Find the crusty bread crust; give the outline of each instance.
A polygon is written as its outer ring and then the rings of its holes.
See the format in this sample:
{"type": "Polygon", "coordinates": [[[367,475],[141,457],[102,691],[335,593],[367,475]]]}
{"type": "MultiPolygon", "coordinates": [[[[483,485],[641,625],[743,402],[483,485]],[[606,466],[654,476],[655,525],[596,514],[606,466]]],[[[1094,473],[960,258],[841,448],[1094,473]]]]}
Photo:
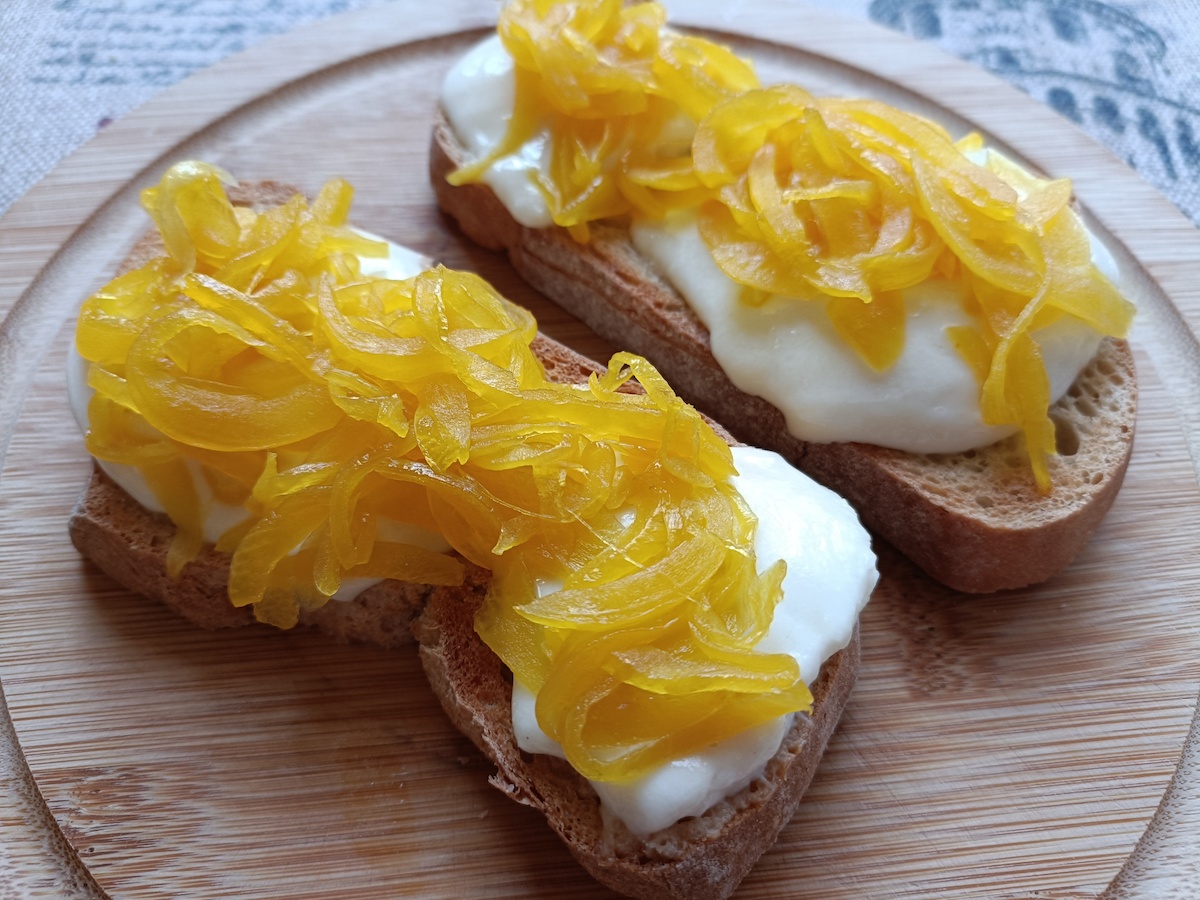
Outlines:
{"type": "MultiPolygon", "coordinates": [[[[75,547],[123,587],[160,602],[199,627],[212,630],[254,624],[252,607],[234,607],[229,600],[227,590],[230,556],[206,545],[175,579],[167,574],[166,555],[176,528],[166,515],[147,511],[96,467],[71,517],[68,530],[75,547]]],[[[412,644],[411,624],[436,588],[386,579],[362,592],[352,601],[331,601],[315,610],[301,610],[299,624],[318,628],[342,641],[362,641],[390,648],[412,644]]]]}
{"type": "MultiPolygon", "coordinates": [[[[315,627],[342,641],[360,641],[390,648],[417,642],[428,678],[453,723],[499,767],[491,782],[513,800],[538,808],[588,871],[600,881],[631,896],[647,898],[727,898],[792,817],[837,724],[857,676],[859,649],[857,629],[851,645],[827,661],[815,686],[812,715],[800,715],[760,780],[701,816],[677,824],[643,841],[617,826],[606,839],[600,819],[599,801],[588,783],[559,758],[526,755],[517,748],[511,720],[511,677],[499,659],[475,634],[473,618],[487,591],[491,573],[467,562],[463,585],[438,587],[385,580],[347,602],[331,601],[316,610],[301,610],[300,625],[315,627]]],[[[254,624],[252,608],[233,608],[226,594],[230,557],[209,545],[174,578],[167,574],[167,553],[176,528],[166,515],[146,510],[96,467],[68,523],[71,539],[80,551],[123,587],[156,600],[202,628],[217,629],[254,624]]],[[[552,381],[577,384],[604,368],[540,334],[532,346],[552,381]]],[[[229,193],[237,202],[255,205],[284,202],[296,192],[291,187],[268,182],[240,186],[229,193]]],[[[139,266],[163,250],[157,235],[147,235],[136,244],[119,271],[139,266]]],[[[716,432],[732,444],[734,440],[715,423],[716,432]]]]}
{"type": "Polygon", "coordinates": [[[490,782],[513,800],[539,810],[582,865],[599,881],[625,894],[647,900],[718,900],[729,896],[794,815],[829,740],[856,678],[860,652],[857,629],[850,645],[826,661],[813,688],[813,715],[799,715],[760,779],[699,817],[686,819],[643,840],[618,827],[606,834],[595,792],[565,761],[551,756],[524,754],[517,746],[511,720],[511,677],[501,662],[474,634],[473,617],[483,594],[462,598],[434,595],[415,624],[424,670],[450,718],[498,767],[490,782]]]}
{"type": "Polygon", "coordinates": [[[981,593],[1026,586],[1047,579],[1065,567],[1084,546],[1117,496],[1132,450],[1137,393],[1132,354],[1126,342],[1108,339],[1070,391],[1050,412],[1058,433],[1059,455],[1049,460],[1054,489],[1048,496],[1038,494],[1016,437],[976,450],[955,454],[914,454],[858,443],[806,443],[789,434],[782,413],[763,399],[738,390],[722,372],[711,352],[708,332],[681,297],[635,250],[624,227],[603,223],[592,226],[589,244],[576,243],[563,228],[529,229],[519,225],[487,186],[477,183],[452,187],[445,177],[466,160],[465,152],[440,113],[431,138],[430,175],[439,205],[472,240],[490,249],[506,251],[513,266],[530,284],[614,344],[647,357],[682,396],[747,443],[777,451],[803,471],[850,500],[865,523],[938,580],[958,590],[981,593]]]}

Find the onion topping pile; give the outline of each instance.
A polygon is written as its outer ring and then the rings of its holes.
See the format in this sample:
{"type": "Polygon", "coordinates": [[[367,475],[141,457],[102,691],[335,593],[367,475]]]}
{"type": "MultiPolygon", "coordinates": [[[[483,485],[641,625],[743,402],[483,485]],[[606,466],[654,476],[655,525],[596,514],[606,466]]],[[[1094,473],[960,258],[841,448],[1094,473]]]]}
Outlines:
{"type": "Polygon", "coordinates": [[[167,254],[117,278],[84,303],[76,345],[89,364],[89,450],[99,459],[136,466],[177,527],[167,563],[174,576],[200,551],[210,498],[248,511],[215,545],[232,556],[229,598],[271,624],[291,627],[302,609],[319,607],[349,578],[389,578],[444,586],[463,582],[465,559],[494,573],[476,630],[524,685],[536,693],[538,722],[580,773],[594,780],[623,781],[786,713],[810,708],[811,697],[792,656],[755,652],[781,595],[783,560],[758,571],[752,543],[757,521],[733,486],[730,447],[639,357],[618,353],[606,373],[577,386],[551,382],[531,348],[537,323],[476,276],[436,267],[404,282],[361,275],[359,257],[384,256],[388,247],[345,227],[352,191],[342,180],[329,182],[310,205],[301,197],[258,213],[229,203],[220,170],[202,163],[180,163],[141,196],[160,231],[167,254]],[[389,538],[389,521],[443,534],[454,553],[441,553],[389,538]]]}
{"type": "Polygon", "coordinates": [[[691,142],[696,123],[719,102],[759,85],[750,65],[719,45],[705,40],[664,31],[666,13],[658,3],[623,4],[622,0],[512,0],[502,9],[498,29],[503,44],[516,63],[515,107],[504,138],[490,154],[450,174],[452,185],[477,180],[495,160],[510,154],[542,132],[550,134],[549,171],[536,178],[555,223],[566,228],[580,241],[588,240],[587,222],[631,214],[659,217],[676,204],[699,201],[702,189],[691,164],[691,142]]]}
{"type": "Polygon", "coordinates": [[[1044,492],[1051,488],[1047,459],[1056,450],[1049,382],[1034,333],[1065,315],[1074,316],[1102,335],[1124,335],[1134,308],[1093,265],[1087,231],[1070,208],[1070,181],[1040,179],[993,153],[980,165],[966,156],[983,148],[975,134],[955,143],[941,126],[870,100],[817,99],[795,86],[760,88],[750,66],[725,49],[700,38],[679,36],[664,28],[665,14],[657,2],[625,6],[618,0],[513,0],[501,12],[499,33],[515,64],[516,102],[506,136],[493,153],[451,174],[453,184],[478,179],[490,164],[548,130],[548,167],[535,177],[556,223],[585,241],[587,221],[631,216],[657,220],[673,210],[693,210],[718,267],[742,287],[742,301],[757,306],[773,295],[822,304],[834,329],[868,367],[883,372],[899,358],[905,343],[904,290],[934,278],[956,283],[975,324],[949,329],[950,340],[980,382],[980,409],[986,425],[1007,425],[1023,432],[1036,484],[1044,492]]]}

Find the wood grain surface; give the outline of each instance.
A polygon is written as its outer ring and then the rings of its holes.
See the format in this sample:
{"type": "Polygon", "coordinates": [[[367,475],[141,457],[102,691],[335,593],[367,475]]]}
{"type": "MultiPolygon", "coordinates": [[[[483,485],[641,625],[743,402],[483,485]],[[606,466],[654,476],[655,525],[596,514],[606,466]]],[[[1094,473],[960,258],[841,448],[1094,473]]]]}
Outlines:
{"type": "MultiPolygon", "coordinates": [[[[207,158],[245,179],[279,178],[313,192],[329,177],[347,177],[358,187],[355,222],[455,266],[475,269],[536,313],[546,332],[602,360],[611,349],[517,281],[503,259],[469,246],[435,210],[425,174],[427,134],[442,74],[495,17],[491,3],[451,0],[412,17],[402,3],[370,9],[283,37],[195,76],[110,128],[66,162],[0,220],[0,446],[7,447],[0,479],[0,673],[8,715],[0,720],[0,896],[225,897],[605,897],[537,818],[487,786],[488,764],[444,720],[412,654],[335,644],[317,635],[267,630],[204,633],[116,587],[73,552],[64,525],[90,465],[66,403],[63,368],[75,307],[106,278],[146,224],[135,193],[179,157],[207,158]]],[[[863,615],[864,659],[859,685],[800,813],[742,886],[741,897],[978,897],[1166,896],[1195,876],[1200,779],[1191,728],[1200,680],[1200,571],[1195,553],[1200,511],[1194,452],[1200,408],[1200,291],[1194,279],[1200,236],[1162,197],[1065,121],[985,74],[877,27],[793,8],[696,0],[672,4],[673,21],[702,27],[757,59],[764,81],[788,77],[823,93],[869,93],[934,116],[956,131],[978,127],[1016,156],[1054,175],[1071,175],[1092,223],[1114,250],[1142,309],[1134,334],[1142,391],[1136,449],[1125,487],[1096,538],[1070,570],[1037,589],[969,599],[936,587],[881,547],[884,588],[863,615]]]]}

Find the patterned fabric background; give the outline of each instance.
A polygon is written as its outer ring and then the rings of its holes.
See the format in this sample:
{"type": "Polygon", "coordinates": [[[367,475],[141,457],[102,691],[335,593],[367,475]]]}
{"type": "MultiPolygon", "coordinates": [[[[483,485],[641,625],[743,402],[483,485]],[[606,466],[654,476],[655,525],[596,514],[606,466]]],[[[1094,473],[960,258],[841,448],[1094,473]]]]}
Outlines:
{"type": "Polygon", "coordinates": [[[946,50],[986,68],[1046,104],[1090,133],[1174,200],[1192,220],[1200,223],[1200,64],[1200,6],[1190,2],[1120,5],[1088,0],[872,0],[869,17],[882,24],[941,45],[946,50]]]}
{"type": "MultiPolygon", "coordinates": [[[[867,19],[925,41],[987,69],[1060,112],[1129,163],[1200,225],[1200,0],[806,0],[854,18],[867,19]]],[[[79,145],[156,93],[195,71],[274,35],[327,16],[378,3],[404,3],[419,14],[425,0],[0,0],[0,215],[79,145]]],[[[1195,896],[1178,877],[1180,869],[1190,871],[1194,835],[1177,832],[1150,856],[1163,869],[1136,895],[1195,896]]],[[[1168,824],[1189,798],[1195,808],[1196,778],[1184,779],[1174,806],[1166,807],[1168,824]]],[[[0,801],[24,810],[25,797],[0,783],[0,801]]],[[[0,895],[10,896],[4,889],[6,856],[0,851],[0,895]]]]}
{"type": "MultiPolygon", "coordinates": [[[[1200,223],[1200,0],[1139,0],[1121,4],[1087,0],[816,0],[817,4],[899,30],[980,65],[1046,103],[1100,140],[1172,199],[1194,221],[1200,223]]],[[[70,152],[110,122],[188,74],[272,35],[329,15],[387,0],[202,0],[2,0],[0,16],[0,214],[70,152]]]]}

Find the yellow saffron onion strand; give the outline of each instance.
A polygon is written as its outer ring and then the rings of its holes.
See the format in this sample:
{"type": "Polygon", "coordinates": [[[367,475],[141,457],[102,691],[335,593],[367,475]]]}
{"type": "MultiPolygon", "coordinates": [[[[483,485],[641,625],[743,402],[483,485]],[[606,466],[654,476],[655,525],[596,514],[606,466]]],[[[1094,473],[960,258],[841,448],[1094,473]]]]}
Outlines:
{"type": "Polygon", "coordinates": [[[700,124],[695,138],[695,164],[699,179],[719,196],[700,210],[700,227],[721,269],[734,280],[759,293],[822,300],[837,332],[873,369],[886,370],[903,350],[904,310],[899,291],[935,277],[962,281],[978,323],[974,329],[953,329],[951,340],[981,380],[981,413],[988,424],[1015,425],[1023,432],[1039,490],[1051,489],[1047,460],[1055,449],[1048,380],[1033,332],[1064,314],[1075,315],[1103,334],[1125,334],[1134,308],[1092,264],[1087,234],[1069,207],[1069,183],[1041,180],[993,156],[986,165],[974,164],[938,125],[872,100],[817,99],[792,85],[748,92],[720,105],[700,124]]]}
{"type": "Polygon", "coordinates": [[[642,358],[618,353],[606,373],[582,385],[552,384],[531,348],[537,323],[475,276],[438,267],[403,282],[362,276],[357,255],[382,255],[387,247],[346,229],[350,186],[332,181],[311,205],[299,197],[261,212],[231,206],[223,187],[229,176],[203,163],[181,163],[142,196],[169,253],[116,279],[83,304],[76,345],[90,366],[89,450],[99,458],[137,467],[177,527],[168,566],[175,576],[202,548],[204,522],[214,500],[246,509],[247,518],[221,535],[216,547],[232,555],[228,594],[236,606],[252,604],[258,619],[288,628],[303,609],[319,607],[349,578],[393,578],[429,584],[461,584],[465,559],[494,571],[476,629],[525,686],[540,693],[538,719],[579,770],[592,779],[622,780],[778,715],[808,708],[812,699],[792,657],[755,652],[779,601],[783,561],[758,569],[752,547],[756,520],[730,482],[734,469],[729,448],[642,358]],[[395,522],[442,533],[455,553],[440,553],[395,537],[395,522]]]}
{"type": "Polygon", "coordinates": [[[661,218],[672,210],[697,209],[701,232],[722,272],[743,286],[743,302],[759,304],[774,294],[823,304],[836,333],[875,371],[887,370],[903,352],[905,311],[901,291],[935,277],[959,282],[976,325],[951,329],[951,341],[980,379],[982,416],[987,424],[1012,425],[1024,433],[1035,481],[1043,493],[1051,488],[1047,459],[1055,450],[1047,377],[1033,333],[1062,315],[1074,315],[1103,335],[1125,335],[1134,309],[1092,264],[1087,234],[1070,208],[1070,182],[1039,179],[994,154],[979,166],[963,155],[983,146],[974,134],[954,143],[941,126],[872,100],[819,99],[790,84],[760,89],[750,66],[719,45],[664,29],[665,13],[656,2],[625,5],[618,0],[512,0],[501,12],[499,33],[516,66],[516,109],[502,144],[492,154],[452,174],[451,183],[477,180],[490,164],[546,130],[550,136],[550,170],[536,179],[556,223],[586,241],[589,221],[621,217],[661,218]]]}
{"type": "Polygon", "coordinates": [[[691,167],[690,139],[696,122],[717,103],[759,84],[749,64],[718,44],[664,30],[666,13],[660,4],[648,2],[626,5],[620,0],[512,0],[502,8],[497,31],[515,62],[516,104],[503,141],[492,153],[450,174],[453,185],[477,180],[493,161],[512,152],[545,129],[550,133],[549,172],[536,180],[557,225],[570,229],[579,240],[588,239],[588,222],[636,213],[656,217],[685,197],[694,201],[702,189],[691,167]]]}

